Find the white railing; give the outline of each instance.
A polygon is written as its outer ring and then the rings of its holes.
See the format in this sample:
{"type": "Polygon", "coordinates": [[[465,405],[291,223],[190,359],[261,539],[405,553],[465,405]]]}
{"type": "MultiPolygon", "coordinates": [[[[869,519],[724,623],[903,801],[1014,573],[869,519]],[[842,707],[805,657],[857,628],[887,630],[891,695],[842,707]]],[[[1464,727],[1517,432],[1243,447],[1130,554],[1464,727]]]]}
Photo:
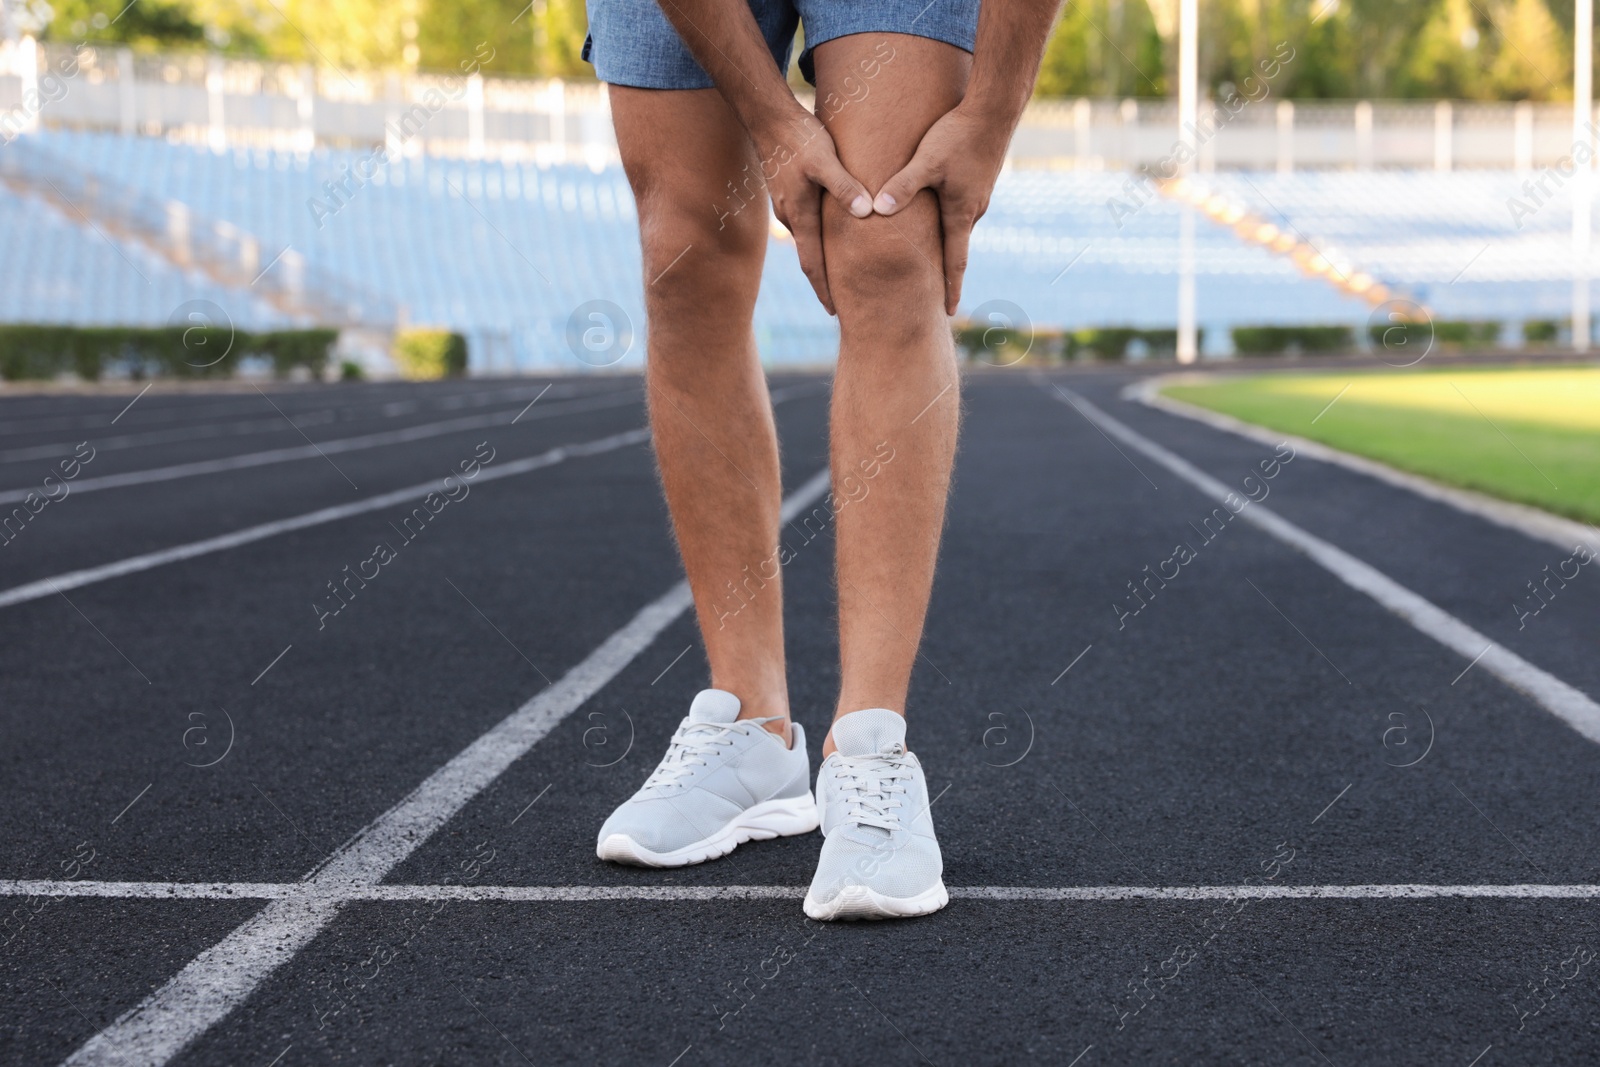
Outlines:
{"type": "MultiPolygon", "coordinates": [[[[384,145],[393,153],[606,164],[617,159],[604,86],[593,83],[491,77],[492,58],[471,76],[356,72],[192,54],[137,55],[126,49],[84,45],[39,45],[28,39],[0,44],[0,144],[39,126],[153,135],[214,146],[255,146],[305,150],[317,145],[356,147],[384,145]]],[[[1571,151],[1571,105],[1410,101],[1281,101],[1268,96],[1231,110],[1202,102],[1197,169],[1504,168],[1527,170],[1556,163],[1571,151]]],[[[1168,100],[1081,100],[1035,101],[1012,142],[1013,164],[1101,169],[1160,168],[1178,147],[1176,103],[1168,100]]]]}
{"type": "Polygon", "coordinates": [[[204,55],[139,55],[122,48],[36,44],[26,41],[0,43],[0,143],[40,126],[163,136],[222,148],[232,145],[307,150],[316,145],[351,147],[387,146],[393,154],[520,158],[601,165],[617,158],[604,87],[597,84],[460,75],[339,72],[329,68],[228,60],[204,55]]]}

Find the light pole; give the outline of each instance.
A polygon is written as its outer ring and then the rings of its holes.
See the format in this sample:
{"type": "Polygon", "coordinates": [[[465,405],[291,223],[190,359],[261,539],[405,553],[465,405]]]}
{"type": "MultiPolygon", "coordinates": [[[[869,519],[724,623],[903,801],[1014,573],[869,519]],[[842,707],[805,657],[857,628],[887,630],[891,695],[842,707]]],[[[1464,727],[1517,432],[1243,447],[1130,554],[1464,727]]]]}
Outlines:
{"type": "MultiPolygon", "coordinates": [[[[1198,58],[1197,53],[1198,19],[1197,0],[1180,0],[1179,15],[1178,112],[1178,141],[1183,148],[1180,175],[1186,177],[1192,170],[1197,151],[1198,58]]],[[[1195,222],[1193,210],[1186,201],[1179,199],[1180,219],[1179,282],[1177,303],[1178,321],[1176,355],[1180,363],[1193,363],[1198,355],[1196,321],[1195,278],[1195,222]]],[[[1577,0],[1581,4],[1593,0],[1577,0]]]]}
{"type": "Polygon", "coordinates": [[[1574,161],[1572,254],[1573,258],[1572,324],[1572,344],[1575,351],[1584,352],[1589,349],[1591,324],[1589,263],[1592,235],[1592,182],[1595,142],[1592,130],[1593,99],[1593,0],[1575,0],[1575,35],[1573,138],[1574,161]],[[1579,153],[1580,144],[1587,150],[1579,153]]]}

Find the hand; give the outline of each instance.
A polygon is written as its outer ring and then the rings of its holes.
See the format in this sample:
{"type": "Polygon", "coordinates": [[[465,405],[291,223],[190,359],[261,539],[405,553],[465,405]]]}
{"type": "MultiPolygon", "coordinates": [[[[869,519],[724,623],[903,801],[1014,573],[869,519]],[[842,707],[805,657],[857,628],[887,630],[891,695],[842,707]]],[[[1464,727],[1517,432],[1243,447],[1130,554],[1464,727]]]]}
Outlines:
{"type": "Polygon", "coordinates": [[[794,115],[753,133],[761,157],[761,174],[767,185],[775,216],[793,235],[802,271],[811,283],[821,303],[830,315],[836,314],[828,286],[822,242],[821,210],[824,190],[835,197],[854,217],[863,218],[873,214],[869,192],[840,164],[834,142],[818,119],[797,107],[794,115]]]}
{"type": "Polygon", "coordinates": [[[931,189],[938,197],[942,231],[946,285],[945,311],[954,316],[960,298],[972,227],[985,213],[1010,140],[1011,125],[957,106],[934,123],[923,137],[910,163],[885,183],[872,204],[876,213],[889,216],[903,209],[922,188],[931,189]]]}

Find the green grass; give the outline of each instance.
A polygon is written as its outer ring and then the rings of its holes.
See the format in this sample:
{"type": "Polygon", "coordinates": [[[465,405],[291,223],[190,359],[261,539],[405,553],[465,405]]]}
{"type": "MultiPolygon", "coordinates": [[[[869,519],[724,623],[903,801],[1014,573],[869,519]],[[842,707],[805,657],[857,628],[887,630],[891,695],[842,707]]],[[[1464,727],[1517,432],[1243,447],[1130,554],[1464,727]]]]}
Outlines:
{"type": "Polygon", "coordinates": [[[1338,373],[1277,373],[1167,386],[1162,394],[1269,428],[1315,440],[1444,482],[1538,507],[1579,520],[1600,523],[1600,366],[1545,368],[1513,367],[1338,373]]]}

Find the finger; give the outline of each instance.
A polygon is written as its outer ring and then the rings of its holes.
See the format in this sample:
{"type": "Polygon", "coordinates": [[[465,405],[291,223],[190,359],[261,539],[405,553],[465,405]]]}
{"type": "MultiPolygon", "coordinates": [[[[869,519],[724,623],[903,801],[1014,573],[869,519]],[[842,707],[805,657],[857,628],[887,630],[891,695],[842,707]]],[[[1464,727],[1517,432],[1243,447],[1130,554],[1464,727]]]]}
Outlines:
{"type": "Polygon", "coordinates": [[[812,286],[820,302],[829,315],[836,314],[826,276],[821,225],[821,195],[814,194],[800,199],[785,221],[793,238],[802,271],[812,286]]]}
{"type": "Polygon", "coordinates": [[[911,201],[921,189],[933,187],[934,181],[932,170],[919,151],[905,167],[893,176],[883,185],[873,202],[873,210],[880,215],[893,215],[911,201]]]}
{"type": "Polygon", "coordinates": [[[819,160],[811,177],[816,183],[824,188],[832,195],[856,218],[865,218],[873,213],[872,199],[866,188],[849,173],[839,161],[836,155],[830,152],[824,159],[819,160]]]}
{"type": "Polygon", "coordinates": [[[967,263],[971,230],[975,220],[971,213],[957,208],[941,210],[946,291],[945,307],[947,315],[954,315],[959,301],[967,263]]]}

